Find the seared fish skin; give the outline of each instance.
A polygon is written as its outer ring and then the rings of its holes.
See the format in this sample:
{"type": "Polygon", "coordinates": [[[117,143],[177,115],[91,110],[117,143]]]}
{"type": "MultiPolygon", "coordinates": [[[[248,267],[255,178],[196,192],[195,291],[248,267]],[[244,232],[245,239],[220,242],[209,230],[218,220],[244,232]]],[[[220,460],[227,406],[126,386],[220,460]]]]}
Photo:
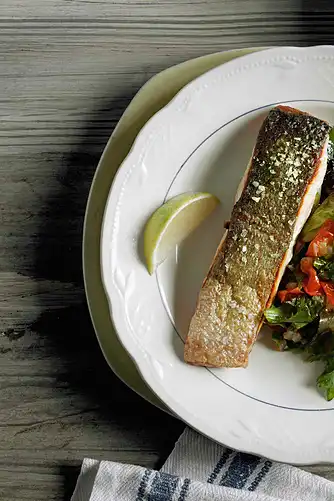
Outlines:
{"type": "Polygon", "coordinates": [[[221,242],[199,295],[196,311],[191,321],[184,352],[185,361],[192,364],[213,367],[246,367],[248,362],[248,357],[263,321],[263,310],[270,306],[289,258],[295,240],[311,211],[317,189],[321,186],[326,171],[327,149],[330,126],[322,120],[289,107],[279,106],[271,110],[264,121],[258,136],[244,188],[233,209],[228,233],[221,242]]]}

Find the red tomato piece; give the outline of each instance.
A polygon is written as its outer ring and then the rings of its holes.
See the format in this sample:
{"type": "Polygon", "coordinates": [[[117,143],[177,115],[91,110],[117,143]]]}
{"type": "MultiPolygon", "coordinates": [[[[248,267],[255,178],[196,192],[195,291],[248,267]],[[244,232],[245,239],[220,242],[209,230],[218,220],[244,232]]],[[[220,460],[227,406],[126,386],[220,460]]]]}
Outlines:
{"type": "Polygon", "coordinates": [[[303,282],[303,287],[306,293],[312,296],[318,295],[322,295],[322,287],[320,281],[318,277],[315,269],[313,266],[313,258],[309,257],[306,257],[301,259],[300,265],[301,271],[307,275],[303,282]]]}
{"type": "Polygon", "coordinates": [[[334,306],[334,284],[331,282],[323,282],[322,280],[321,284],[323,289],[325,293],[329,304],[334,306]]]}
{"type": "Polygon", "coordinates": [[[296,297],[300,296],[304,294],[302,290],[298,287],[296,287],[292,289],[282,290],[278,292],[278,296],[280,300],[282,303],[286,301],[288,301],[296,297]]]}
{"type": "Polygon", "coordinates": [[[311,257],[318,257],[331,255],[333,254],[334,234],[334,221],[328,218],[321,227],[315,237],[310,243],[307,251],[306,256],[311,257]]]}

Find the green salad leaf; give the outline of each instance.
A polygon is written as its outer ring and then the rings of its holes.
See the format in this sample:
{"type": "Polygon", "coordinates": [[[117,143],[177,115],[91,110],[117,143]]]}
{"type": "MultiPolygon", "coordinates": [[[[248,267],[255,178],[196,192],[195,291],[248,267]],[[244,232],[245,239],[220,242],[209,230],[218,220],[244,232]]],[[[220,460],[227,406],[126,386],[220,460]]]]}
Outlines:
{"type": "Polygon", "coordinates": [[[317,385],[319,389],[324,390],[326,399],[329,401],[333,399],[334,397],[334,357],[327,361],[325,371],[318,377],[317,381],[317,385]]]}
{"type": "Polygon", "coordinates": [[[334,128],[332,128],[329,134],[329,142],[334,143],[334,128]]]}
{"type": "Polygon", "coordinates": [[[318,270],[318,275],[321,279],[334,281],[334,260],[332,259],[327,259],[324,257],[319,257],[314,260],[313,266],[316,268],[317,272],[318,270]]]}
{"type": "Polygon", "coordinates": [[[330,359],[334,358],[334,335],[333,331],[327,330],[322,332],[320,331],[321,327],[319,322],[319,328],[317,333],[310,342],[305,349],[307,356],[307,361],[326,361],[330,359]]]}
{"type": "Polygon", "coordinates": [[[301,296],[286,302],[279,306],[272,306],[264,312],[264,316],[269,324],[284,325],[286,323],[290,323],[294,328],[299,329],[305,326],[316,319],[323,307],[324,301],[321,296],[312,296],[314,297],[301,296]]]}
{"type": "Polygon", "coordinates": [[[306,223],[301,233],[301,237],[304,242],[310,242],[315,236],[320,228],[327,219],[334,219],[334,193],[331,193],[315,210],[309,218],[306,223]]]}
{"type": "Polygon", "coordinates": [[[294,315],[290,317],[290,322],[294,324],[296,328],[301,328],[314,320],[318,316],[320,312],[323,307],[324,301],[321,296],[314,296],[312,297],[303,296],[295,298],[289,302],[293,307],[295,311],[294,315]]]}
{"type": "Polygon", "coordinates": [[[321,187],[320,187],[317,192],[315,197],[311,213],[312,215],[318,206],[320,202],[321,198],[321,191],[322,191],[321,187]]]}
{"type": "Polygon", "coordinates": [[[284,326],[284,323],[290,321],[286,319],[289,319],[292,313],[292,309],[290,304],[285,303],[280,306],[275,306],[273,304],[270,308],[265,310],[264,313],[265,318],[269,324],[280,325],[284,326]]]}

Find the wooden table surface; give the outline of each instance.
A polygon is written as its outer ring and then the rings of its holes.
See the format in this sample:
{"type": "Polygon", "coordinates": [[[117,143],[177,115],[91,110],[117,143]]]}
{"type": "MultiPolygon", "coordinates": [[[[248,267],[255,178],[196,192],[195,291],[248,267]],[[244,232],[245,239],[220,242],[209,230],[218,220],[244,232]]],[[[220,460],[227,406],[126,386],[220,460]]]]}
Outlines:
{"type": "MultiPolygon", "coordinates": [[[[308,45],[333,42],[334,16],[330,1],[313,0],[54,0],[0,0],[0,86],[1,230],[0,269],[1,291],[0,382],[0,500],[61,501],[69,500],[83,457],[88,456],[157,467],[167,456],[183,427],[181,423],[147,404],[121,383],[108,368],[99,350],[86,306],[81,267],[81,243],[83,219],[88,190],[101,152],[114,127],[133,95],[155,73],[169,66],[193,57],[225,49],[266,45],[308,45]]],[[[319,466],[308,469],[334,480],[334,466],[319,466]]]]}

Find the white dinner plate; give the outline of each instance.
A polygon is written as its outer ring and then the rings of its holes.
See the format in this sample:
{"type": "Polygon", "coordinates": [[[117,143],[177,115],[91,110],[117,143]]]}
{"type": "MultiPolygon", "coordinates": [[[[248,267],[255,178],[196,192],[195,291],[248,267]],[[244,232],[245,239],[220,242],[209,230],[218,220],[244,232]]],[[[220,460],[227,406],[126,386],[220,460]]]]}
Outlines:
{"type": "Polygon", "coordinates": [[[229,218],[237,186],[243,174],[254,145],[260,125],[271,107],[279,103],[287,103],[334,123],[334,47],[279,48],[255,53],[235,60],[212,70],[186,86],[170,104],[152,118],[142,130],[114,180],[106,207],[101,239],[101,256],[102,276],[110,307],[110,313],[120,340],[135,362],[146,383],[170,409],[197,430],[217,441],[234,448],[266,456],[275,460],[303,464],[334,460],[334,438],[332,433],[334,402],[326,402],[316,388],[315,380],[322,366],[305,363],[293,353],[277,353],[261,339],[255,345],[247,369],[208,369],[189,366],[183,362],[183,342],[201,284],[222,234],[224,221],[229,218]],[[187,239],[181,247],[160,266],[156,275],[150,277],[142,261],[142,229],[149,215],[166,199],[179,193],[192,190],[211,191],[221,200],[221,207],[187,239]]]}

